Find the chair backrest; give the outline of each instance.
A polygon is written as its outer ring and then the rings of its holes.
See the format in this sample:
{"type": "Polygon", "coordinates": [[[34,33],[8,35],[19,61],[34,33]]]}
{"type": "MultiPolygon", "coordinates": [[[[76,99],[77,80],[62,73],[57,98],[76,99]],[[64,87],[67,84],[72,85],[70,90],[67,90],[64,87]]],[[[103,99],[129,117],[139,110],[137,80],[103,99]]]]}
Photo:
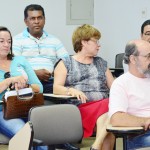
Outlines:
{"type": "Polygon", "coordinates": [[[123,68],[123,61],[124,53],[120,53],[116,55],[115,62],[115,68],[123,68]]]}
{"type": "Polygon", "coordinates": [[[27,122],[22,129],[18,131],[18,133],[13,136],[9,142],[9,150],[31,150],[31,148],[33,141],[33,133],[34,135],[32,124],[31,122],[27,122]]]}
{"type": "Polygon", "coordinates": [[[58,105],[53,105],[37,107],[32,108],[29,113],[29,120],[32,122],[34,130],[34,139],[36,139],[41,140],[44,144],[45,145],[50,145],[67,143],[68,142],[73,143],[78,142],[82,139],[83,133],[81,117],[79,109],[75,106],[70,104],[62,104],[58,105]]]}

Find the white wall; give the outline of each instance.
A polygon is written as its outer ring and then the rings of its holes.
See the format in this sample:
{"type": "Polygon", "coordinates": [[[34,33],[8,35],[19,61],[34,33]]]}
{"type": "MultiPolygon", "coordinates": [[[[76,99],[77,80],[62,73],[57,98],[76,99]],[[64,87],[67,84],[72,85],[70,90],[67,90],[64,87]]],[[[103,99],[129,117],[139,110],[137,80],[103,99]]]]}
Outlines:
{"type": "MultiPolygon", "coordinates": [[[[94,26],[100,30],[102,34],[101,43],[101,49],[99,55],[108,61],[109,67],[114,67],[115,60],[115,56],[117,53],[124,52],[124,48],[126,43],[131,39],[140,38],[140,29],[141,25],[146,19],[150,19],[150,7],[149,0],[94,0],[94,26]],[[147,13],[143,15],[143,10],[147,13]]],[[[46,17],[46,21],[45,30],[50,33],[58,37],[64,44],[70,54],[74,53],[72,49],[71,39],[72,33],[77,26],[78,25],[66,25],[66,0],[9,0],[0,0],[0,25],[7,26],[11,31],[13,35],[20,33],[25,27],[24,20],[24,16],[23,12],[25,7],[30,4],[38,4],[42,5],[45,10],[46,17]]]]}

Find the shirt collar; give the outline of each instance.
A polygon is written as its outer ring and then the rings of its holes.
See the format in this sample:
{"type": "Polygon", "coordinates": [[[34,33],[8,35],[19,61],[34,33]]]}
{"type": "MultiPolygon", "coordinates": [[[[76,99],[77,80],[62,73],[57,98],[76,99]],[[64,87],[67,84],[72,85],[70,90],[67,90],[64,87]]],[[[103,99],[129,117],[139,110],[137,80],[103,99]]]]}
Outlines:
{"type": "MultiPolygon", "coordinates": [[[[36,38],[31,35],[28,31],[28,28],[26,28],[25,30],[24,28],[23,35],[23,36],[28,37],[35,40],[35,39],[38,40],[36,38]]],[[[46,38],[48,35],[48,33],[47,32],[43,30],[43,33],[39,40],[46,38]]]]}

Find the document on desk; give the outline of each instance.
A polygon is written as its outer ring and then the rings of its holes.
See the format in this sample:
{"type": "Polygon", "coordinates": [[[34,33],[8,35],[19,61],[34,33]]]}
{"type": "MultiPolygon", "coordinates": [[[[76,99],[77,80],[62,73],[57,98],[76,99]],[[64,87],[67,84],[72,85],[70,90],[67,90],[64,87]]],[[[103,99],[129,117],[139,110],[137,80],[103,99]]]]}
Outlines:
{"type": "Polygon", "coordinates": [[[59,95],[53,94],[43,93],[44,96],[52,97],[59,98],[77,98],[73,96],[63,95],[59,95]]]}

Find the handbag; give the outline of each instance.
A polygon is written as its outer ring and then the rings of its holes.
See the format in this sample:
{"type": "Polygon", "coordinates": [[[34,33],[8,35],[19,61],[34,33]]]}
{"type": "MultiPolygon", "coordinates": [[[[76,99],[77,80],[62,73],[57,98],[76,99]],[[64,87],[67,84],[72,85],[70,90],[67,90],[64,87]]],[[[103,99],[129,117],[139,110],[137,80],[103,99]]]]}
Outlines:
{"type": "Polygon", "coordinates": [[[44,105],[44,98],[42,93],[34,93],[31,88],[27,88],[16,91],[10,91],[6,92],[4,96],[3,97],[3,105],[4,119],[22,118],[24,118],[28,117],[28,113],[31,108],[37,106],[44,105]]]}

